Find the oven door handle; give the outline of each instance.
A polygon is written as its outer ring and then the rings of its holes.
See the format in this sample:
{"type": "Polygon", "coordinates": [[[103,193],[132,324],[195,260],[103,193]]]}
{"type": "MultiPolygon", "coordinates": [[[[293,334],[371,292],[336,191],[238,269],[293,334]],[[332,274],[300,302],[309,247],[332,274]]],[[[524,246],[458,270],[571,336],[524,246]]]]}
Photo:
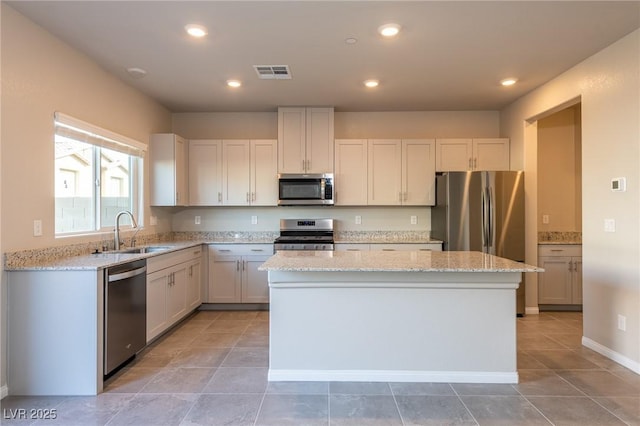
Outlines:
{"type": "Polygon", "coordinates": [[[145,273],[147,269],[145,265],[143,267],[131,270],[116,274],[110,275],[108,275],[108,281],[109,283],[123,280],[145,273]]]}

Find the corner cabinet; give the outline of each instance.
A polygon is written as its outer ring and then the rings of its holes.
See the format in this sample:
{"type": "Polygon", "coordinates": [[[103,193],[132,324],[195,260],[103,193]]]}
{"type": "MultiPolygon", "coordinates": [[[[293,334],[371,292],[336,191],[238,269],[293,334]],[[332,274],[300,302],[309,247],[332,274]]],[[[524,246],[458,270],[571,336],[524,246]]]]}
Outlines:
{"type": "Polygon", "coordinates": [[[183,318],[201,304],[201,280],[202,250],[201,245],[193,248],[185,249],[170,253],[151,257],[147,261],[147,342],[149,342],[183,318]]]}
{"type": "Polygon", "coordinates": [[[278,173],[332,173],[334,169],[333,165],[334,157],[334,108],[299,107],[280,107],[278,111],[278,173]]]}
{"type": "Polygon", "coordinates": [[[374,139],[370,140],[336,140],[336,174],[336,205],[384,205],[427,206],[435,204],[435,141],[431,139],[374,139]]]}
{"type": "Polygon", "coordinates": [[[164,133],[151,135],[149,148],[150,168],[150,205],[155,206],[188,206],[187,171],[187,140],[175,134],[164,133]]]}
{"type": "Polygon", "coordinates": [[[539,245],[538,252],[539,257],[538,262],[539,266],[545,269],[545,272],[538,274],[538,299],[539,305],[582,305],[582,245],[539,245]]]}
{"type": "Polygon", "coordinates": [[[267,271],[258,271],[258,267],[268,259],[273,253],[273,244],[211,244],[209,248],[209,262],[208,303],[269,303],[269,292],[267,271]]]}
{"type": "Polygon", "coordinates": [[[472,139],[436,139],[436,171],[472,171],[476,170],[489,171],[494,171],[509,170],[510,155],[509,150],[510,146],[509,139],[505,138],[478,138],[472,139]]]}

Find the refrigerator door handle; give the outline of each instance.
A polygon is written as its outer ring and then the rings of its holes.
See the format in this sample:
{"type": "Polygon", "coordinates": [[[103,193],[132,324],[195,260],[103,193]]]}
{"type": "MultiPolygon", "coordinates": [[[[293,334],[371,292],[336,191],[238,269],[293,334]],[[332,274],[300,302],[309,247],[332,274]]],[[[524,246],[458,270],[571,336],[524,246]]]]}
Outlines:
{"type": "Polygon", "coordinates": [[[487,226],[487,218],[488,220],[487,207],[488,202],[487,195],[487,191],[485,187],[482,192],[482,248],[483,252],[487,252],[488,243],[487,226]]]}
{"type": "Polygon", "coordinates": [[[488,186],[487,190],[488,194],[488,219],[487,223],[488,231],[488,243],[487,241],[488,252],[492,254],[498,254],[496,253],[491,253],[491,249],[495,249],[495,245],[494,214],[495,213],[493,195],[492,188],[488,186]]]}

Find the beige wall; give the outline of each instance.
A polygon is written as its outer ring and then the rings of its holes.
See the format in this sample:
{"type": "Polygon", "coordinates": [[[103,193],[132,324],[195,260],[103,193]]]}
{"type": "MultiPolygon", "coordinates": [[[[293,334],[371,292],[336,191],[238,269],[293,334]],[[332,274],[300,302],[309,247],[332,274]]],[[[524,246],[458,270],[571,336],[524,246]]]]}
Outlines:
{"type": "Polygon", "coordinates": [[[580,128],[580,106],[576,105],[553,114],[538,121],[538,213],[537,217],[538,231],[581,231],[581,151],[580,128]],[[543,223],[543,215],[547,215],[549,220],[547,224],[543,223]]]}
{"type": "MultiPolygon", "coordinates": [[[[512,153],[517,152],[515,168],[524,167],[526,179],[527,239],[527,263],[537,263],[537,250],[535,238],[538,211],[537,198],[537,121],[561,105],[573,104],[578,97],[582,107],[582,182],[584,303],[584,337],[586,342],[608,356],[640,372],[640,223],[640,192],[638,186],[640,179],[640,29],[615,43],[522,98],[501,112],[501,134],[511,139],[512,153]],[[627,177],[628,191],[623,193],[610,192],[610,179],[621,176],[627,177]],[[616,219],[616,233],[606,233],[603,230],[604,218],[616,219]],[[624,315],[627,319],[627,331],[617,330],[617,315],[624,315]]],[[[528,273],[526,287],[527,309],[537,306],[537,280],[528,273]]]]}
{"type": "MultiPolygon", "coordinates": [[[[93,237],[56,239],[54,235],[54,174],[53,113],[59,111],[145,143],[151,133],[171,131],[171,115],[166,109],[106,72],[85,56],[62,42],[28,20],[6,4],[1,3],[1,43],[2,101],[0,142],[1,152],[1,223],[3,252],[75,243],[100,239],[93,237]],[[37,238],[32,235],[34,218],[43,220],[43,236],[37,238]]],[[[2,314],[2,336],[6,335],[6,306],[4,302],[0,307],[2,314]]],[[[0,380],[3,387],[6,383],[6,367],[3,361],[0,380]]],[[[2,339],[2,360],[6,353],[6,339],[2,339]]],[[[6,278],[3,273],[2,294],[6,292],[6,278]]],[[[146,208],[145,219],[147,223],[150,211],[146,208]]],[[[148,187],[148,176],[145,176],[145,187],[148,187]]],[[[169,220],[163,221],[168,230],[169,220]]],[[[154,232],[150,227],[145,232],[154,232]]]]}

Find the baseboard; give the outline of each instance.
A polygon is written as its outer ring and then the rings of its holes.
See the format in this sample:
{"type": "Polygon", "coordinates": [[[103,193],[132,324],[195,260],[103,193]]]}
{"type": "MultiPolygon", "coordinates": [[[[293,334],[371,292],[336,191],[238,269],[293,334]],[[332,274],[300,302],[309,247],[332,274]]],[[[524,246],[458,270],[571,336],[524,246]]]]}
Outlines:
{"type": "Polygon", "coordinates": [[[592,340],[588,338],[583,336],[582,339],[582,345],[600,354],[625,367],[629,369],[638,374],[640,374],[640,362],[637,362],[592,340]]]}
{"type": "Polygon", "coordinates": [[[5,385],[1,387],[0,388],[0,399],[2,399],[7,396],[8,396],[8,387],[9,386],[5,385]]]}
{"type": "Polygon", "coordinates": [[[268,381],[338,381],[383,382],[423,382],[446,383],[490,383],[517,384],[519,377],[517,372],[485,372],[463,371],[416,371],[394,370],[292,370],[270,369],[268,375],[268,381]]]}
{"type": "Polygon", "coordinates": [[[525,307],[525,315],[538,315],[539,313],[539,308],[537,307],[525,307]]]}

